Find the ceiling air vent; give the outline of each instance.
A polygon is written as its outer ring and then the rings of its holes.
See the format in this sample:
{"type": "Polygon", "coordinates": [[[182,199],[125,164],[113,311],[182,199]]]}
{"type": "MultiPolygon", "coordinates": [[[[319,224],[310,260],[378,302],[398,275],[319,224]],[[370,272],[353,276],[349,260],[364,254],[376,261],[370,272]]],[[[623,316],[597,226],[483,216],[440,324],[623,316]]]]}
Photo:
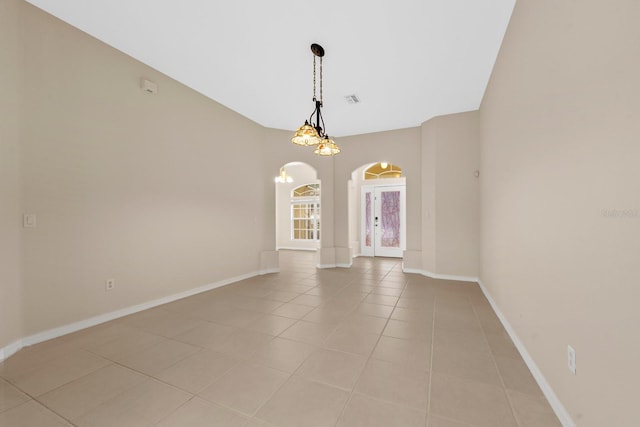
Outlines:
{"type": "Polygon", "coordinates": [[[345,96],[345,100],[350,104],[356,104],[360,102],[360,101],[356,94],[353,94],[345,96]]]}

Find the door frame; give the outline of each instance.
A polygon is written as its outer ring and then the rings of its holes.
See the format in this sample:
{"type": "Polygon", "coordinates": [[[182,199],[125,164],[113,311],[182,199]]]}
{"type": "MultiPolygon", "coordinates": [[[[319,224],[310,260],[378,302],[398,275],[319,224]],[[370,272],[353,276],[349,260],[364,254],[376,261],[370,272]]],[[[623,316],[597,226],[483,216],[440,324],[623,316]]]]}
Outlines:
{"type": "Polygon", "coordinates": [[[406,184],[388,184],[363,185],[361,188],[361,211],[360,230],[360,254],[363,256],[372,256],[393,257],[402,258],[403,253],[406,249],[406,184]],[[376,233],[375,217],[376,211],[379,207],[379,203],[376,203],[380,193],[386,189],[400,190],[400,247],[397,249],[380,247],[378,243],[381,240],[377,237],[380,233],[376,233]],[[367,247],[366,234],[367,230],[366,193],[372,194],[370,215],[369,222],[371,226],[371,245],[367,247]]]}

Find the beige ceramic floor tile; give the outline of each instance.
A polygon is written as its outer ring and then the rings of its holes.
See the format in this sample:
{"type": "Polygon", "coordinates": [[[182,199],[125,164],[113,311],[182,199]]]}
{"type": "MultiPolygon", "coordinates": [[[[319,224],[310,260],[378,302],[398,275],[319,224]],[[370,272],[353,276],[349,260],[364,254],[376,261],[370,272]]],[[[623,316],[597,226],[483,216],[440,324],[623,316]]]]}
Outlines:
{"type": "Polygon", "coordinates": [[[129,316],[122,320],[122,323],[130,327],[141,329],[150,333],[167,337],[171,337],[184,332],[198,325],[201,321],[196,319],[187,317],[183,315],[160,308],[155,308],[150,310],[146,310],[129,316]]]}
{"type": "Polygon", "coordinates": [[[502,387],[502,383],[491,354],[484,352],[462,352],[455,349],[439,346],[434,349],[433,364],[433,371],[463,379],[482,382],[491,384],[502,387]]]}
{"type": "Polygon", "coordinates": [[[235,332],[220,340],[212,343],[207,346],[209,349],[236,357],[244,359],[250,358],[258,349],[266,344],[274,338],[273,336],[259,332],[245,329],[238,329],[235,332]]]}
{"type": "Polygon", "coordinates": [[[30,400],[30,397],[26,395],[16,388],[4,380],[0,379],[0,412],[2,412],[12,408],[20,405],[30,400]]]}
{"type": "Polygon", "coordinates": [[[391,296],[376,294],[371,294],[365,298],[364,302],[374,304],[386,305],[391,307],[395,306],[398,300],[398,296],[391,296]]]}
{"type": "Polygon", "coordinates": [[[4,412],[0,413],[0,426],[5,427],[51,427],[70,426],[72,425],[40,404],[32,400],[23,404],[8,410],[4,412]]]}
{"type": "Polygon", "coordinates": [[[39,400],[57,413],[68,419],[76,418],[123,392],[146,380],[146,376],[120,366],[112,364],[104,367],[92,373],[53,390],[39,397],[39,400]]]}
{"type": "Polygon", "coordinates": [[[499,333],[485,333],[486,339],[487,340],[492,352],[495,356],[513,358],[511,359],[522,360],[521,356],[510,337],[508,336],[506,332],[501,332],[499,333]]]}
{"type": "Polygon", "coordinates": [[[414,427],[424,427],[425,423],[425,412],[403,407],[357,394],[354,394],[351,398],[338,422],[337,427],[387,427],[391,426],[414,427]]]}
{"type": "Polygon", "coordinates": [[[103,324],[81,330],[63,337],[65,343],[74,346],[79,349],[85,349],[94,348],[114,340],[118,338],[123,331],[131,330],[129,328],[120,324],[115,321],[111,321],[103,324]]]}
{"type": "Polygon", "coordinates": [[[233,367],[239,363],[241,359],[208,349],[204,349],[176,363],[153,376],[179,388],[195,394],[201,391],[223,375],[233,367]]]}
{"type": "Polygon", "coordinates": [[[469,330],[450,329],[438,328],[434,328],[434,335],[433,344],[434,348],[441,347],[446,347],[461,352],[490,352],[490,348],[484,335],[481,331],[469,330]]]}
{"type": "Polygon", "coordinates": [[[299,341],[318,346],[324,346],[327,339],[335,329],[335,325],[303,321],[299,321],[289,328],[280,335],[280,337],[299,341]]]}
{"type": "Polygon", "coordinates": [[[472,381],[463,380],[437,373],[432,373],[430,412],[434,415],[440,415],[447,418],[473,424],[479,427],[517,427],[517,423],[513,415],[503,388],[488,384],[472,381]]]}
{"type": "Polygon", "coordinates": [[[372,304],[363,302],[355,310],[354,314],[372,316],[378,317],[386,319],[390,317],[394,307],[376,304],[372,304]]]}
{"type": "Polygon", "coordinates": [[[303,317],[302,320],[309,322],[320,323],[336,327],[338,325],[351,313],[352,309],[336,308],[324,305],[315,309],[303,317]]]}
{"type": "Polygon", "coordinates": [[[0,377],[7,379],[14,379],[36,369],[40,366],[46,363],[70,353],[76,351],[77,347],[67,345],[59,339],[22,349],[7,359],[0,363],[0,377]]]}
{"type": "Polygon", "coordinates": [[[265,313],[255,311],[245,310],[233,308],[232,313],[227,313],[216,321],[224,325],[236,327],[245,327],[250,324],[261,318],[265,313]]]}
{"type": "Polygon", "coordinates": [[[399,307],[395,307],[391,315],[391,319],[404,321],[411,322],[420,322],[432,324],[434,312],[431,310],[419,310],[399,307]]]}
{"type": "Polygon", "coordinates": [[[543,395],[541,390],[528,368],[522,359],[517,360],[512,358],[495,356],[496,363],[501,376],[507,389],[517,391],[521,393],[527,394],[539,397],[543,395]]]}
{"type": "Polygon", "coordinates": [[[480,322],[471,308],[467,310],[440,309],[436,309],[435,318],[435,324],[437,328],[460,329],[464,329],[481,330],[480,322]]]}
{"type": "Polygon", "coordinates": [[[561,427],[561,424],[546,399],[542,396],[533,396],[513,391],[507,391],[516,415],[521,427],[561,427]]]}
{"type": "Polygon", "coordinates": [[[192,398],[193,395],[152,379],[148,379],[111,399],[103,404],[89,411],[80,417],[71,421],[80,427],[88,426],[97,427],[129,426],[134,427],[140,426],[153,425],[163,419],[192,398]]]}
{"type": "Polygon", "coordinates": [[[434,311],[434,300],[431,298],[427,299],[421,298],[406,297],[402,296],[399,299],[395,307],[417,310],[434,311]]]}
{"type": "Polygon", "coordinates": [[[151,375],[157,374],[170,366],[191,355],[201,350],[201,348],[177,341],[169,339],[164,340],[145,349],[125,357],[118,360],[118,362],[132,369],[151,375]]]}
{"type": "Polygon", "coordinates": [[[274,336],[280,335],[283,332],[288,328],[297,322],[297,320],[285,317],[267,314],[254,322],[248,325],[247,328],[253,330],[274,336]]]}
{"type": "Polygon", "coordinates": [[[204,322],[189,331],[176,335],[173,339],[186,343],[202,347],[208,347],[213,344],[222,340],[234,333],[237,329],[232,327],[208,322],[204,322]]]}
{"type": "Polygon", "coordinates": [[[315,295],[303,294],[290,301],[291,303],[310,306],[313,307],[317,307],[321,305],[327,301],[327,297],[319,296],[315,295]]]}
{"type": "Polygon", "coordinates": [[[429,369],[431,354],[431,344],[425,341],[415,340],[408,340],[390,337],[382,336],[379,341],[372,355],[373,358],[407,366],[411,368],[423,371],[428,371],[429,369]]]}
{"type": "Polygon", "coordinates": [[[380,287],[375,287],[371,292],[372,295],[377,295],[390,296],[398,298],[401,296],[402,292],[402,288],[398,288],[383,286],[378,286],[380,287]]]}
{"type": "Polygon", "coordinates": [[[272,314],[275,315],[286,317],[294,319],[300,319],[315,309],[313,306],[297,304],[291,303],[286,303],[277,308],[278,309],[273,310],[272,314]]]}
{"type": "Polygon", "coordinates": [[[113,360],[124,357],[129,354],[142,350],[165,339],[166,338],[133,328],[122,326],[119,332],[115,338],[106,342],[87,346],[87,350],[106,358],[113,360]]]}
{"type": "Polygon", "coordinates": [[[197,397],[195,397],[157,424],[156,427],[217,427],[240,427],[244,426],[248,419],[238,413],[211,403],[197,397]]]}
{"type": "Polygon", "coordinates": [[[253,415],[273,394],[288,378],[290,374],[260,365],[248,363],[243,363],[233,368],[223,376],[201,392],[199,396],[207,400],[233,409],[248,415],[253,415]]]}
{"type": "Polygon", "coordinates": [[[294,376],[261,408],[257,415],[258,418],[282,427],[318,427],[333,426],[337,420],[349,396],[348,392],[332,387],[302,379],[294,376]]]}
{"type": "Polygon", "coordinates": [[[403,406],[407,406],[422,411],[427,409],[428,387],[428,375],[426,372],[413,369],[385,361],[370,359],[365,368],[359,380],[355,390],[359,393],[403,406]]]}
{"type": "Polygon", "coordinates": [[[81,377],[97,370],[111,363],[110,361],[85,351],[80,350],[75,352],[43,364],[38,368],[18,377],[14,380],[14,384],[23,391],[33,396],[38,396],[81,377]]]}
{"type": "Polygon", "coordinates": [[[252,418],[244,427],[274,427],[274,425],[265,421],[256,418],[252,418]]]}
{"type": "Polygon", "coordinates": [[[365,356],[369,356],[375,347],[380,336],[378,334],[353,331],[345,328],[337,330],[326,340],[325,346],[328,348],[341,351],[365,356]]]}
{"type": "Polygon", "coordinates": [[[283,302],[283,303],[292,301],[292,300],[300,295],[301,294],[299,294],[295,292],[277,291],[273,291],[266,296],[265,297],[266,299],[273,300],[279,302],[283,302]]]}
{"type": "Polygon", "coordinates": [[[352,314],[343,319],[343,321],[338,325],[338,329],[347,329],[359,333],[369,333],[380,334],[384,329],[387,323],[387,319],[373,316],[352,314]]]}
{"type": "Polygon", "coordinates": [[[383,335],[391,337],[403,339],[418,340],[429,342],[431,342],[432,336],[432,328],[430,323],[416,322],[408,322],[390,319],[384,330],[383,335]]]}
{"type": "Polygon", "coordinates": [[[296,375],[299,375],[307,379],[324,383],[333,386],[349,390],[353,388],[359,376],[365,365],[366,361],[365,357],[326,349],[319,349],[308,357],[301,367],[296,371],[296,375]]]}
{"type": "Polygon", "coordinates": [[[470,424],[443,418],[436,416],[429,416],[427,427],[474,427],[470,424]]]}
{"type": "Polygon", "coordinates": [[[277,337],[261,348],[252,356],[251,361],[270,367],[292,373],[298,369],[300,365],[304,362],[315,349],[312,345],[297,341],[277,337]]]}

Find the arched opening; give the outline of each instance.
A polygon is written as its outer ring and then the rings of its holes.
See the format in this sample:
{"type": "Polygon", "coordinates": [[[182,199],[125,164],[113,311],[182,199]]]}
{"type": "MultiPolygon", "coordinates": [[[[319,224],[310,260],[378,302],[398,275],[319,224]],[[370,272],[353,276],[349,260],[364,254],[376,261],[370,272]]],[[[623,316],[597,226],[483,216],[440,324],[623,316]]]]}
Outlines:
{"type": "Polygon", "coordinates": [[[352,172],[352,178],[349,183],[349,234],[350,242],[353,252],[357,256],[373,256],[402,257],[406,246],[406,179],[402,174],[402,167],[386,162],[379,162],[364,165],[352,172]]]}
{"type": "Polygon", "coordinates": [[[300,250],[315,251],[320,245],[320,181],[317,177],[317,171],[311,166],[302,162],[291,162],[282,166],[279,173],[276,177],[276,199],[275,203],[276,209],[276,249],[300,250]]]}

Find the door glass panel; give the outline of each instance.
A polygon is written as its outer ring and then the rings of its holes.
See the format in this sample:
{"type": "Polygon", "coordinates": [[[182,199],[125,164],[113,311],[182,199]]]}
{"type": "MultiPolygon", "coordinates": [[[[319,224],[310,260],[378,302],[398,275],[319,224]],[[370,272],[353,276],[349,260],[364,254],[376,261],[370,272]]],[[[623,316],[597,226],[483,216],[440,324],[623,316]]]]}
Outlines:
{"type": "Polygon", "coordinates": [[[400,191],[385,191],[381,193],[381,225],[382,231],[381,242],[381,246],[386,247],[392,247],[397,248],[400,244],[400,191]]]}
{"type": "Polygon", "coordinates": [[[371,239],[372,235],[371,224],[371,193],[367,192],[365,195],[365,225],[365,243],[366,247],[371,247],[372,244],[371,239]]]}

